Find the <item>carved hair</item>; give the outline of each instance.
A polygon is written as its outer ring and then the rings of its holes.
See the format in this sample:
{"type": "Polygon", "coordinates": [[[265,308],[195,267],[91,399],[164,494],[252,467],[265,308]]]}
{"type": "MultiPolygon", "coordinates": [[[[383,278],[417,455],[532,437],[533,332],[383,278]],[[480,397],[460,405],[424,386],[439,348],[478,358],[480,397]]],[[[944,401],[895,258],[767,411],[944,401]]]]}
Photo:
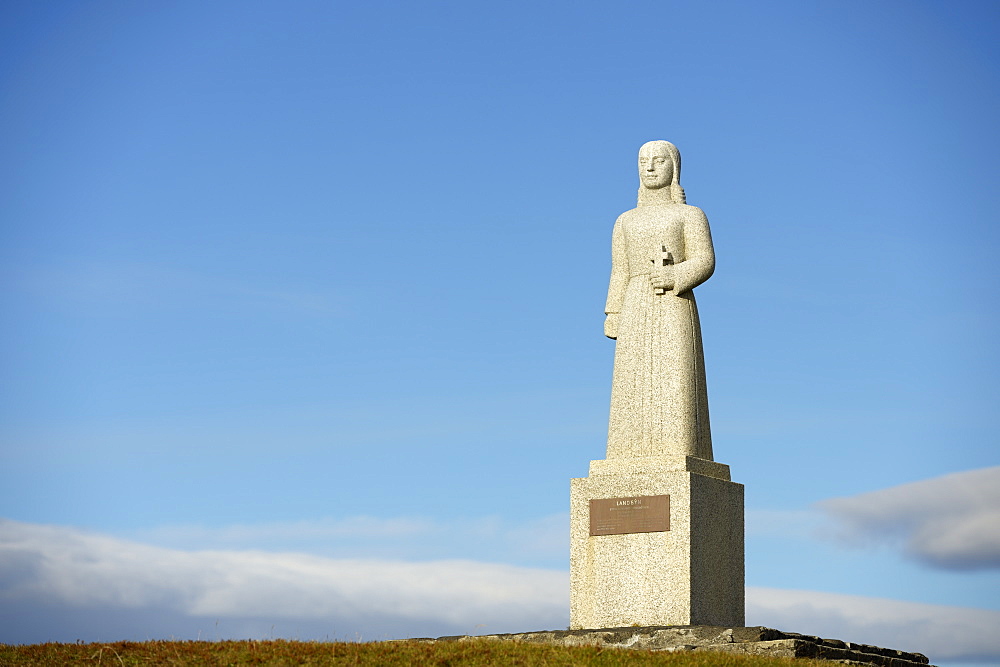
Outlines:
{"type": "MultiPolygon", "coordinates": [[[[681,158],[678,149],[670,142],[663,140],[655,140],[646,143],[640,149],[640,154],[644,148],[654,146],[664,148],[671,159],[673,168],[671,181],[669,185],[670,199],[676,203],[686,204],[686,196],[684,190],[680,185],[681,158]]],[[[642,188],[640,188],[640,197],[642,193],[642,188]]]]}

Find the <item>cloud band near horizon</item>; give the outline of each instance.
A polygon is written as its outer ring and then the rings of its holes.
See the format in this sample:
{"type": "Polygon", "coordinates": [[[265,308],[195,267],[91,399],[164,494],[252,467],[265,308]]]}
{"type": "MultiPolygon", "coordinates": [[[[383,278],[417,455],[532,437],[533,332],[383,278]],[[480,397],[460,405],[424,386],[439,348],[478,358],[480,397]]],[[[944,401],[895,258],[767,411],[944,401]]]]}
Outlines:
{"type": "MultiPolygon", "coordinates": [[[[377,640],[403,637],[493,633],[565,628],[568,622],[568,572],[465,560],[411,562],[379,559],[334,559],[305,554],[243,550],[186,551],[159,547],[71,528],[0,520],[0,642],[35,643],[40,641],[263,638],[377,640]]],[[[1000,639],[990,628],[1000,627],[1000,612],[825,593],[749,587],[747,623],[926,653],[936,660],[1000,660],[1000,639]]]]}
{"type": "Polygon", "coordinates": [[[899,550],[906,557],[933,568],[957,571],[1000,569],[1000,466],[950,474],[848,497],[823,501],[818,506],[839,524],[835,537],[843,544],[858,547],[885,545],[899,550]]]}

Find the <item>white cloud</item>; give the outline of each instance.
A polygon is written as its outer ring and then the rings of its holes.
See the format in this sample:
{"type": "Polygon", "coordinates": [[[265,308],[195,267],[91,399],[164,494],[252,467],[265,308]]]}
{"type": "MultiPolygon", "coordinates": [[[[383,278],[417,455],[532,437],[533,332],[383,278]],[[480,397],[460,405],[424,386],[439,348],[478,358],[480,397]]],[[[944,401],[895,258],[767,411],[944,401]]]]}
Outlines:
{"type": "Polygon", "coordinates": [[[847,544],[858,545],[888,544],[899,545],[907,556],[930,566],[953,570],[970,570],[1000,568],[1000,466],[953,474],[850,497],[824,501],[818,505],[838,522],[839,528],[833,535],[847,544]]]}
{"type": "MultiPolygon", "coordinates": [[[[287,637],[301,639],[364,639],[560,629],[568,625],[568,573],[560,571],[463,560],[417,562],[377,559],[337,559],[297,553],[228,550],[188,551],[158,547],[70,528],[0,521],[0,642],[105,641],[122,639],[287,637]]],[[[748,623],[929,654],[932,660],[959,659],[1000,662],[1000,612],[805,591],[748,588],[748,623]]]]}
{"type": "Polygon", "coordinates": [[[1000,663],[1000,611],[935,605],[876,598],[810,591],[747,587],[747,625],[762,625],[783,630],[921,653],[929,656],[932,662],[949,660],[980,661],[991,664],[1000,663]]]}
{"type": "MultiPolygon", "coordinates": [[[[421,562],[327,558],[303,554],[250,551],[182,551],[157,547],[67,528],[0,521],[0,606],[42,604],[50,607],[88,609],[157,609],[174,614],[207,618],[282,619],[318,619],[353,634],[378,635],[385,628],[431,627],[441,634],[473,632],[477,626],[495,632],[534,627],[564,627],[567,623],[568,574],[557,571],[460,560],[421,562]]],[[[157,628],[148,628],[147,634],[157,637],[157,628]]],[[[22,641],[16,636],[1,641],[22,641]]]]}

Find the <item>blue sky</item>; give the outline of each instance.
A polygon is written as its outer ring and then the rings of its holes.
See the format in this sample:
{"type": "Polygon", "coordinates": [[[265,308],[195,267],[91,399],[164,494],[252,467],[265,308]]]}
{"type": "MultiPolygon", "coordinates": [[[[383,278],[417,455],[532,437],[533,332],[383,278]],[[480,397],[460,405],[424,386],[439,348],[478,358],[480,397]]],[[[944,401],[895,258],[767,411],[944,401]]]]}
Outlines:
{"type": "Polygon", "coordinates": [[[997,210],[1000,12],[993,3],[870,2],[394,3],[10,2],[0,20],[0,369],[0,617],[0,641],[239,636],[368,637],[530,630],[568,624],[568,483],[604,454],[613,344],[601,335],[612,223],[635,202],[635,151],[647,139],[668,138],[683,154],[682,185],[710,219],[719,263],[715,276],[699,289],[716,457],[746,486],[748,622],[928,652],[936,663],[1000,664],[1000,643],[985,631],[965,642],[917,631],[921,617],[995,627],[1000,620],[1000,522],[998,428],[997,210]],[[337,577],[319,585],[316,570],[371,581],[372,591],[348,593],[337,577]],[[844,624],[861,609],[881,609],[897,623],[844,624]],[[274,602],[300,589],[322,591],[312,607],[274,602]]]}

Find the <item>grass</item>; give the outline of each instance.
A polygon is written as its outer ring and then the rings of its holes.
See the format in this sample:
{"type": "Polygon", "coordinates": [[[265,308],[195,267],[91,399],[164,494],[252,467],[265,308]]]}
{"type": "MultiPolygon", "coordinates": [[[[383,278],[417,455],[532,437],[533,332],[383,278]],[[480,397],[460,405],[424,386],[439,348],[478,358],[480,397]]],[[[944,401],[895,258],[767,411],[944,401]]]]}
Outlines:
{"type": "Polygon", "coordinates": [[[247,640],[243,641],[163,641],[72,644],[0,645],[0,667],[17,666],[62,667],[68,665],[95,665],[107,667],[202,665],[208,666],[281,665],[352,666],[376,667],[389,666],[468,667],[504,666],[537,667],[587,666],[598,667],[638,666],[711,667],[817,667],[831,664],[819,661],[753,657],[707,652],[689,652],[671,653],[595,647],[568,647],[481,640],[436,643],[406,642],[353,643],[349,642],[302,642],[278,640],[262,641],[247,640]]]}

